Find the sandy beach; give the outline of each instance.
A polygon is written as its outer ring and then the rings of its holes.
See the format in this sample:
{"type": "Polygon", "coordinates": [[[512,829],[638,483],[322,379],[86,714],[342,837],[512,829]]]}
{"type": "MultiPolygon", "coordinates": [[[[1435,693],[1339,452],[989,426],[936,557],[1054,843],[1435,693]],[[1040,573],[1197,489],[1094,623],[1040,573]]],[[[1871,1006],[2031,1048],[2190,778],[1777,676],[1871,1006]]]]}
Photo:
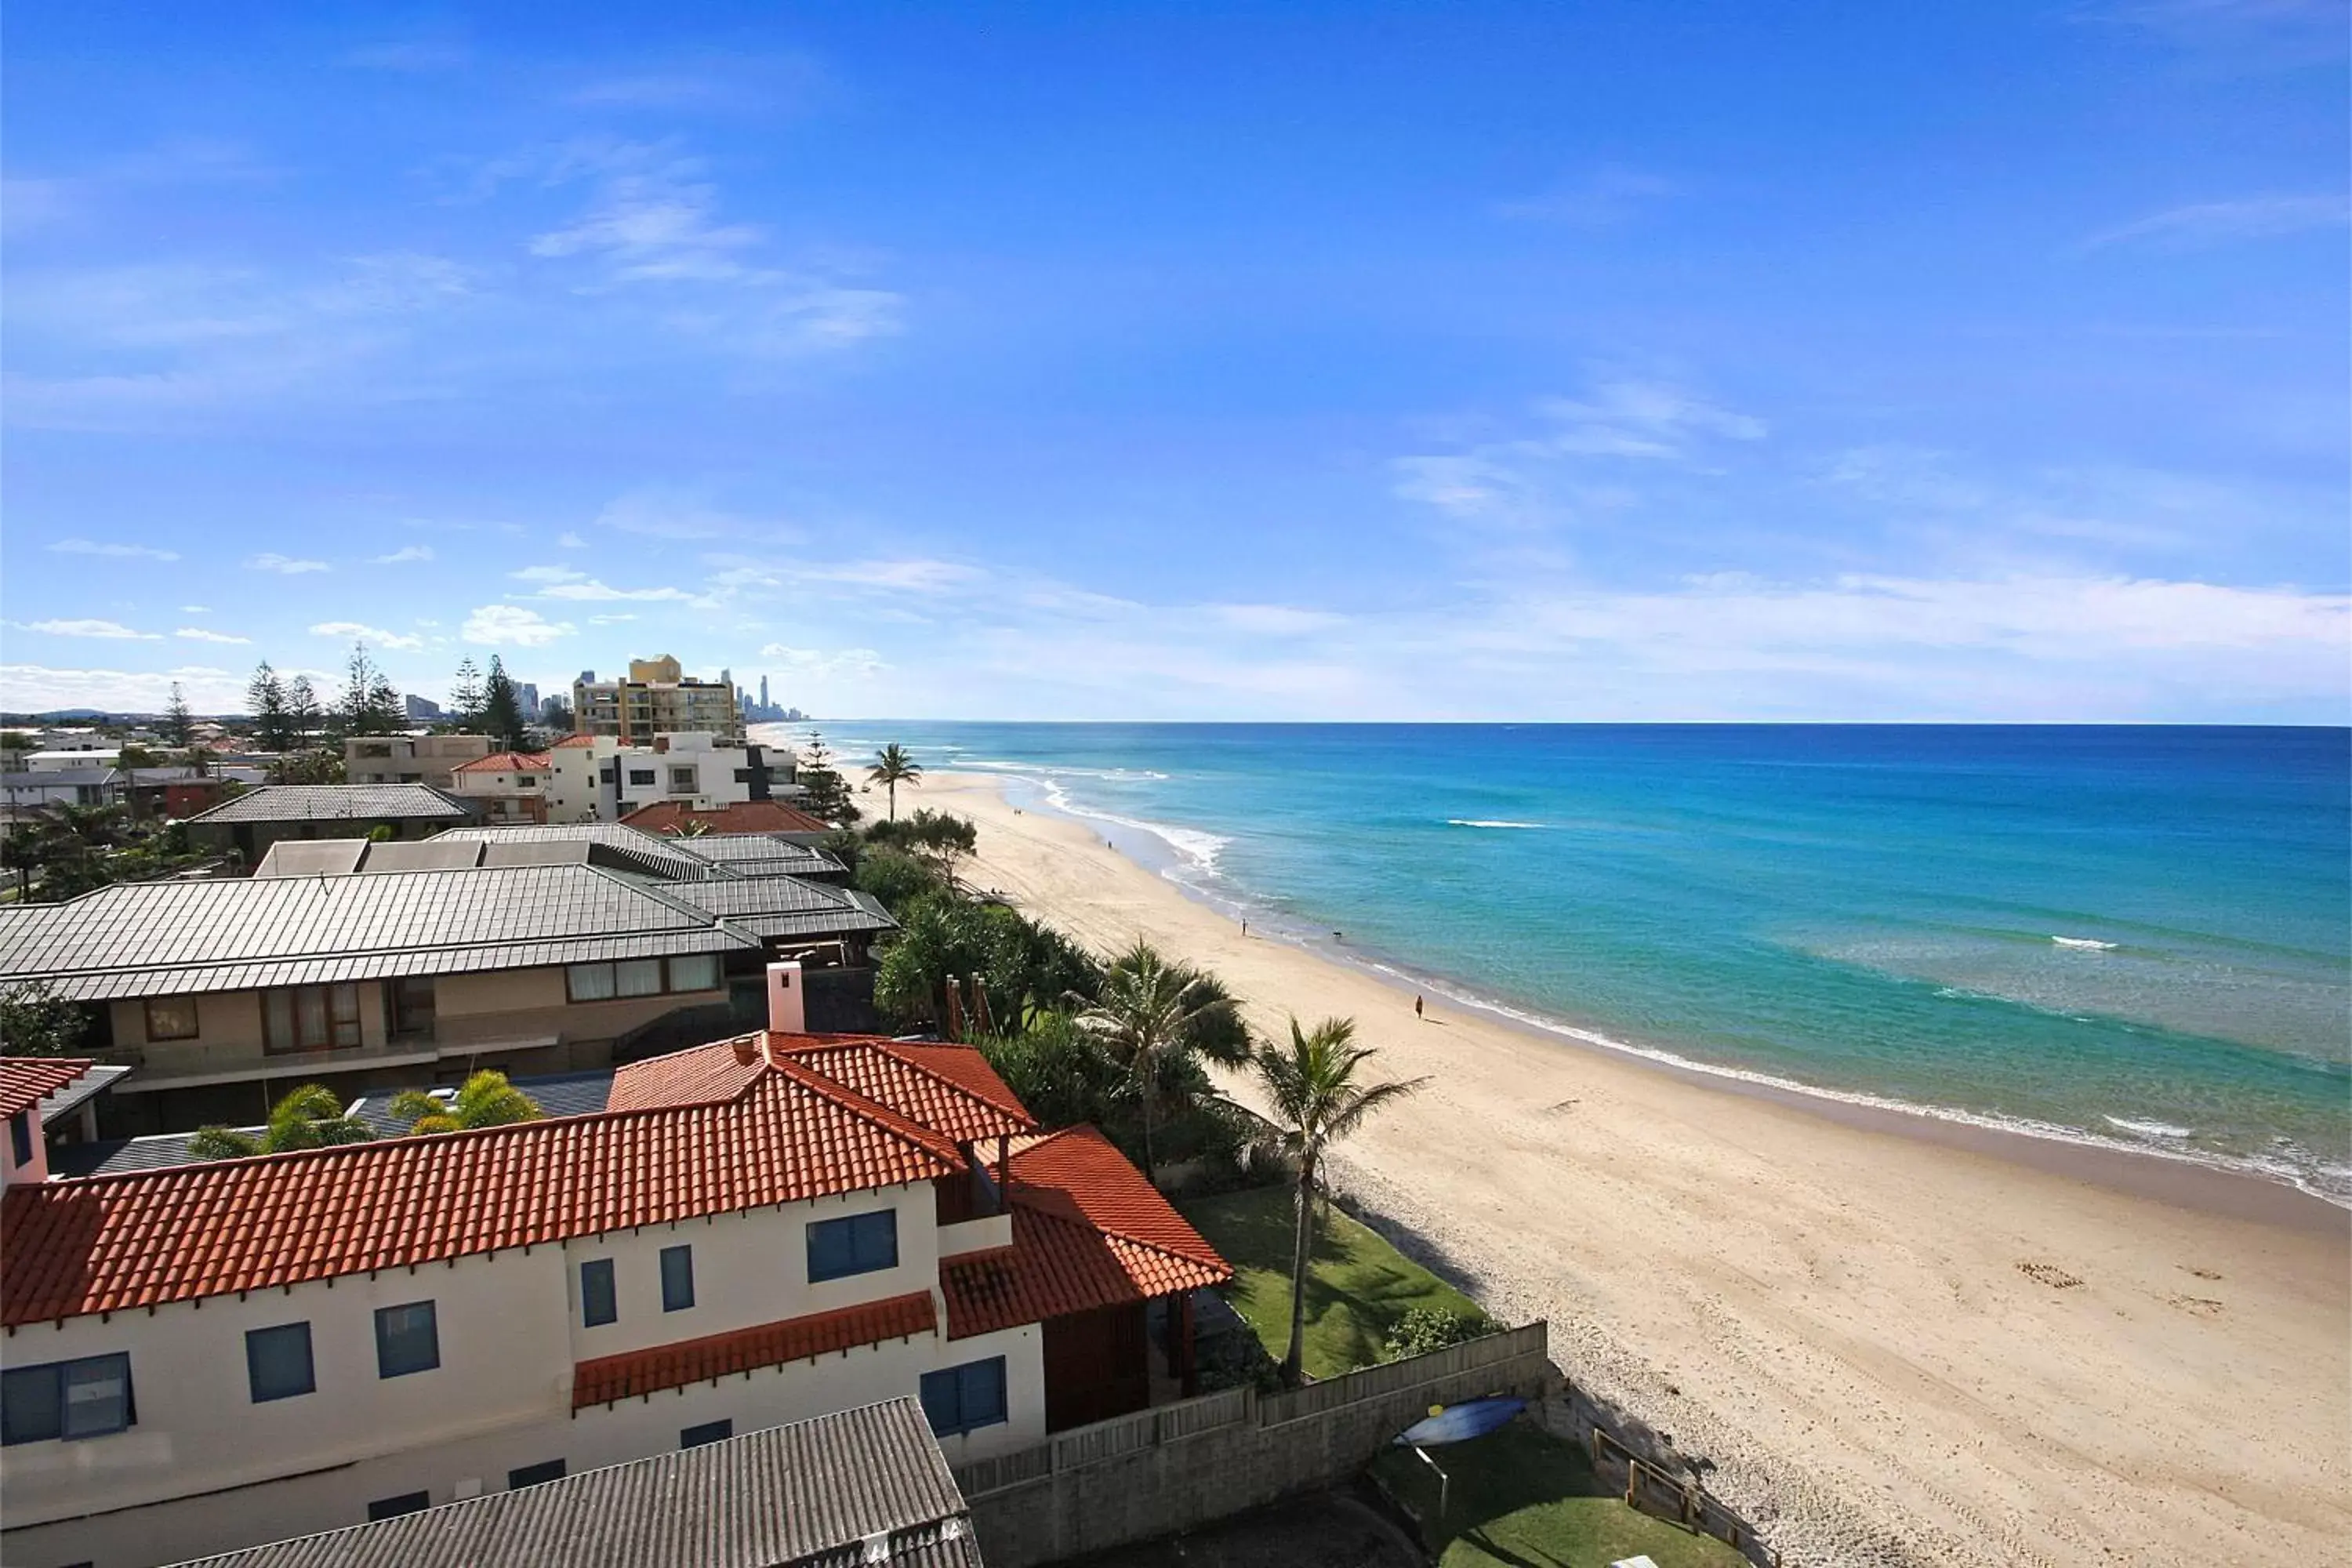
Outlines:
{"type": "Polygon", "coordinates": [[[982,829],[970,879],[1105,951],[1140,934],[1225,978],[1263,1029],[1286,1016],[1352,1016],[1389,1077],[1429,1076],[1425,1090],[1348,1146],[1339,1177],[1389,1229],[1511,1321],[1548,1318],[1557,1362],[1573,1378],[1714,1464],[1713,1489],[1765,1524],[1793,1563],[2312,1565],[2352,1559],[2352,1217],[2281,1187],[2160,1161],[2044,1144],[1885,1112],[1833,1114],[1553,1038],[1443,1003],[1417,1023],[1410,991],[1304,946],[1255,935],[1113,848],[1087,823],[1009,806],[992,776],[929,774],[912,803],[972,816],[982,829]]]}

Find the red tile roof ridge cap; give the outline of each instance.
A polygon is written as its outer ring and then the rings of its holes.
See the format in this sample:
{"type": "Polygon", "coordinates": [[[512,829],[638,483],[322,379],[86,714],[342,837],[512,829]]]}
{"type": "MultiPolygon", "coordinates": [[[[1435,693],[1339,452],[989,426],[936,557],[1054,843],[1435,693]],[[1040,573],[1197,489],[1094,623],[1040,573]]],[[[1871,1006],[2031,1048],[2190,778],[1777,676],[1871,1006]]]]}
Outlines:
{"type": "Polygon", "coordinates": [[[910,1068],[968,1096],[1016,1117],[1034,1128],[1039,1125],[1035,1117],[1006,1087],[1006,1100],[1000,1100],[978,1089],[949,1078],[926,1063],[907,1054],[903,1047],[911,1045],[935,1049],[966,1050],[977,1056],[994,1072],[993,1067],[977,1047],[962,1042],[902,1041],[892,1039],[879,1043],[879,1047],[910,1068]]]}
{"type": "Polygon", "coordinates": [[[962,1151],[946,1136],[883,1104],[832,1080],[784,1056],[768,1056],[764,1073],[755,1074],[751,1081],[755,1085],[770,1073],[830,1100],[924,1151],[946,1161],[952,1171],[967,1168],[962,1151]]]}
{"type": "MultiPolygon", "coordinates": [[[[1008,1104],[949,1077],[896,1047],[910,1043],[877,1037],[849,1037],[793,1047],[782,1047],[783,1055],[795,1056],[830,1049],[845,1049],[861,1044],[880,1051],[902,1066],[966,1099],[1013,1117],[1034,1128],[1038,1125],[1035,1117],[1015,1100],[1008,1104]]],[[[938,1042],[948,1048],[973,1049],[977,1048],[950,1042],[938,1042]]],[[[809,1037],[785,1035],[786,1039],[809,1037]]]]}
{"type": "MultiPolygon", "coordinates": [[[[1042,1217],[1076,1224],[1159,1254],[1204,1267],[1223,1268],[1230,1271],[1231,1267],[1204,1237],[1200,1237],[1207,1256],[1186,1253],[1124,1228],[1116,1228],[1082,1211],[1075,1215],[1021,1198],[1024,1190],[1060,1194],[1064,1189],[1044,1185],[1032,1179],[1024,1183],[1016,1168],[1003,1188],[1007,1203],[1015,1204],[1042,1217]]],[[[1198,1230],[1158,1191],[1098,1128],[1090,1123],[1078,1123],[1031,1139],[1024,1147],[1011,1151],[1009,1158],[1017,1159],[1020,1155],[1074,1134],[1085,1135],[1122,1162],[1187,1229],[1198,1237],[1198,1230]]]]}

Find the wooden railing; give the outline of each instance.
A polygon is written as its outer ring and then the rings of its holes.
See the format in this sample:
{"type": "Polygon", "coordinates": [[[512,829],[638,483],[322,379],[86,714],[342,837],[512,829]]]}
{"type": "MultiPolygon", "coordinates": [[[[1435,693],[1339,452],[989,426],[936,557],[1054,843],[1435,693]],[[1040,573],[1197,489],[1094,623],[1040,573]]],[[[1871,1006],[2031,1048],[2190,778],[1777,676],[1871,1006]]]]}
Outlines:
{"type": "Polygon", "coordinates": [[[1778,1568],[1780,1555],[1757,1539],[1751,1527],[1688,1477],[1678,1475],[1642,1457],[1597,1425],[1591,1435],[1591,1461],[1596,1473],[1622,1467],[1626,1474],[1625,1503],[1640,1511],[1678,1521],[1686,1529],[1717,1538],[1766,1568],[1778,1568]]]}

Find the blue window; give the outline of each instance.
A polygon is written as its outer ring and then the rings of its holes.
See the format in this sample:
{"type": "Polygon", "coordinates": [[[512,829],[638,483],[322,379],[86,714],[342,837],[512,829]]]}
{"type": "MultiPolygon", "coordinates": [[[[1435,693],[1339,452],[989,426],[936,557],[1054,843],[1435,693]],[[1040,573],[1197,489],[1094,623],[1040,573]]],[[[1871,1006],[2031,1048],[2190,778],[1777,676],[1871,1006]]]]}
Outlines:
{"type": "Polygon", "coordinates": [[[429,1493],[417,1491],[373,1501],[367,1507],[367,1516],[371,1522],[383,1521],[425,1510],[430,1506],[429,1493]]]}
{"type": "Polygon", "coordinates": [[[660,1255],[663,1310],[667,1312],[690,1309],[695,1305],[695,1295],[692,1250],[691,1246],[680,1245],[664,1248],[660,1255]]]}
{"type": "Polygon", "coordinates": [[[942,1437],[1007,1421],[1004,1357],[997,1357],[924,1374],[920,1383],[920,1400],[934,1434],[942,1437]]]}
{"type": "Polygon", "coordinates": [[[893,1268],[898,1263],[895,1210],[886,1210],[811,1223],[806,1226],[808,1279],[814,1282],[893,1268]]]}
{"type": "Polygon", "coordinates": [[[380,1378],[386,1379],[438,1368],[439,1362],[436,1305],[429,1300],[380,1309],[374,1313],[380,1378]]]}
{"type": "Polygon", "coordinates": [[[245,1335],[251,1401],[260,1403],[310,1394],[316,1390],[310,1326],[305,1321],[251,1331],[245,1335]]]}
{"type": "Polygon", "coordinates": [[[22,1167],[32,1160],[33,1141],[30,1111],[19,1111],[9,1120],[13,1163],[22,1167]]]}
{"type": "Polygon", "coordinates": [[[562,1458],[510,1470],[509,1478],[509,1489],[518,1489],[564,1478],[566,1471],[566,1462],[562,1458]]]}
{"type": "Polygon", "coordinates": [[[583,1262],[580,1268],[582,1315],[584,1326],[600,1326],[616,1321],[617,1314],[613,1260],[595,1259],[583,1262]]]}
{"type": "Polygon", "coordinates": [[[0,1441],[9,1445],[54,1439],[76,1439],[121,1432],[136,1422],[128,1355],[119,1353],[28,1367],[12,1368],[0,1374],[0,1441]]]}
{"type": "Polygon", "coordinates": [[[727,1440],[732,1436],[732,1421],[723,1419],[686,1428],[681,1431],[679,1446],[683,1449],[727,1440]]]}

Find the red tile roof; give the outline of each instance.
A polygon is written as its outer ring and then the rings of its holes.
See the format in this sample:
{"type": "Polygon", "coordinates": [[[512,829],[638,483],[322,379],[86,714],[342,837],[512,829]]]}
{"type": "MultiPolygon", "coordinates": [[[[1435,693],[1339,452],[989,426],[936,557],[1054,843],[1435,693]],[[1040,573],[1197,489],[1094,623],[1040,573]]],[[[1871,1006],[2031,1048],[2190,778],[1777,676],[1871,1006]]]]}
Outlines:
{"type": "Polygon", "coordinates": [[[902,1043],[880,1037],[769,1034],[715,1043],[625,1066],[616,1071],[607,1104],[611,1110],[697,1103],[734,1094],[761,1070],[763,1049],[960,1143],[1031,1132],[1036,1122],[973,1047],[902,1043]]]}
{"type": "Polygon", "coordinates": [[[596,743],[597,737],[592,734],[572,734],[555,741],[551,749],[592,747],[596,743]]]}
{"type": "Polygon", "coordinates": [[[0,1058],[0,1119],[10,1118],[31,1108],[47,1096],[81,1078],[95,1064],[88,1059],[29,1058],[0,1058]]]}
{"type": "Polygon", "coordinates": [[[773,801],[734,802],[721,808],[697,810],[677,802],[662,801],[644,805],[620,818],[621,823],[649,832],[668,834],[701,824],[711,833],[831,833],[833,826],[799,809],[773,801]]]}
{"type": "Polygon", "coordinates": [[[551,767],[551,758],[548,752],[531,753],[499,752],[458,764],[453,768],[452,773],[530,772],[546,772],[551,767]]]}
{"type": "Polygon", "coordinates": [[[1013,1244],[1006,1248],[948,1259],[940,1267],[950,1340],[1021,1324],[1226,1282],[1234,1271],[1122,1155],[1093,1128],[1076,1128],[1033,1142],[1012,1156],[1011,1216],[1013,1244]]]}
{"type": "Polygon", "coordinates": [[[714,1335],[579,1363],[574,1368],[572,1409],[643,1395],[898,1338],[937,1333],[937,1309],[929,1291],[917,1292],[714,1335]]]}
{"type": "Polygon", "coordinates": [[[79,1180],[16,1185],[0,1202],[0,1323],[17,1324],[307,1281],[935,1178],[965,1168],[950,1141],[788,1061],[756,1076],[734,1100],[643,1111],[625,1111],[79,1180]]]}

